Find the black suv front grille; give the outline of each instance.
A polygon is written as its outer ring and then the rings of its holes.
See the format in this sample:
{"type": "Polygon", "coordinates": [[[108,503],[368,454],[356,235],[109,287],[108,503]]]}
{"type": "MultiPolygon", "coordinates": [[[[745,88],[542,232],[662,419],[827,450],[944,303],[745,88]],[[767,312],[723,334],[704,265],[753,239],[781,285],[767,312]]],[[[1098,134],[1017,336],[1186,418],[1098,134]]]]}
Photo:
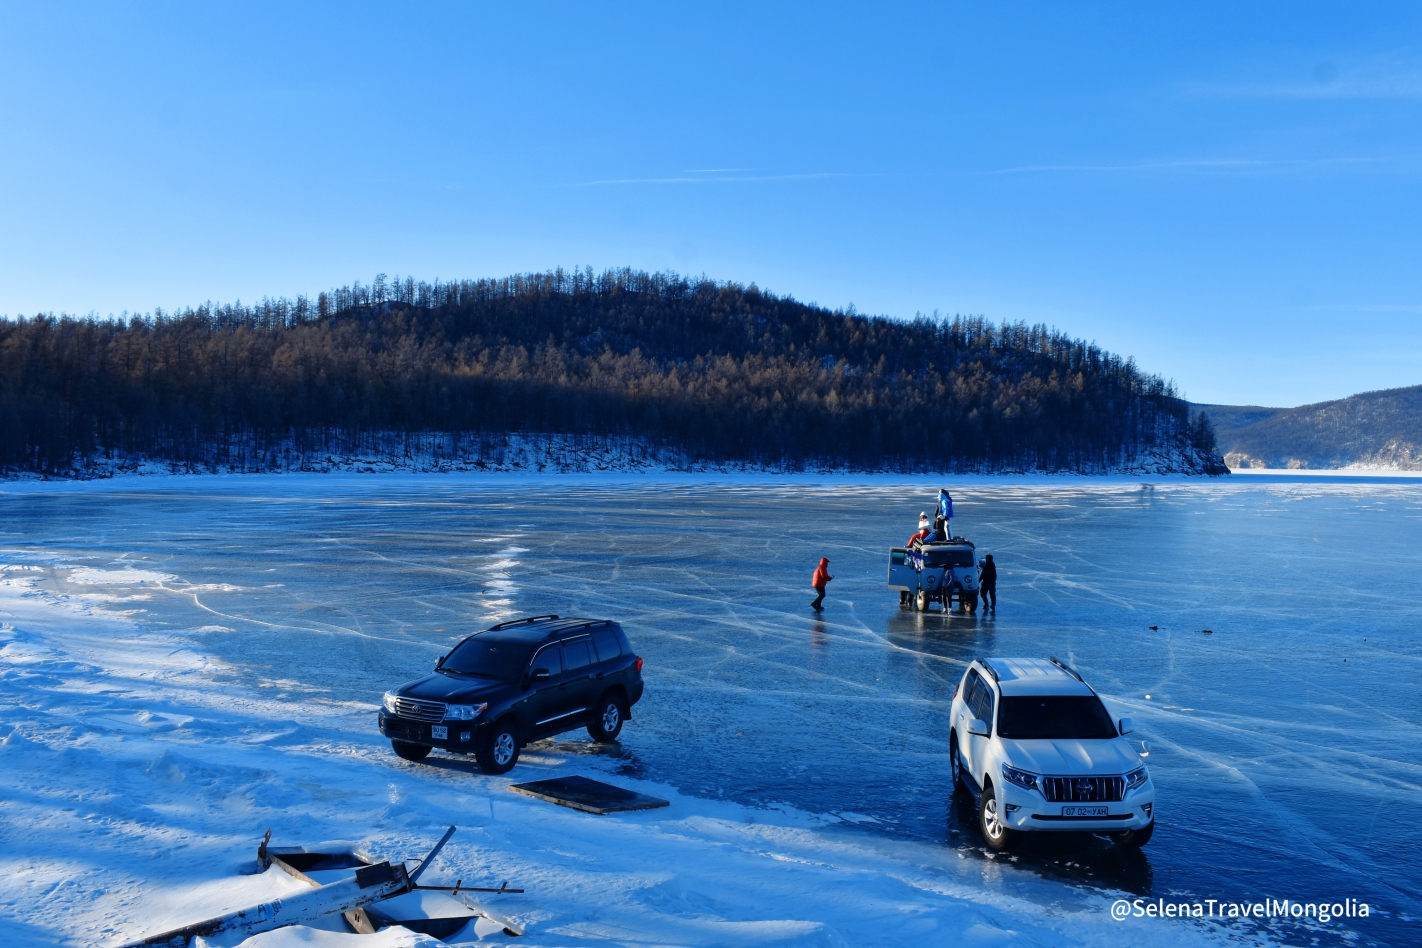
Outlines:
{"type": "Polygon", "coordinates": [[[1118,802],[1124,797],[1124,776],[1091,776],[1069,777],[1047,776],[1041,778],[1042,791],[1048,802],[1118,802]]]}
{"type": "Polygon", "coordinates": [[[446,705],[441,702],[427,701],[402,697],[396,697],[395,702],[395,712],[398,717],[429,723],[438,723],[444,720],[446,705]]]}
{"type": "Polygon", "coordinates": [[[385,718],[384,732],[391,738],[418,742],[428,739],[426,728],[417,723],[408,722],[396,717],[385,718]]]}

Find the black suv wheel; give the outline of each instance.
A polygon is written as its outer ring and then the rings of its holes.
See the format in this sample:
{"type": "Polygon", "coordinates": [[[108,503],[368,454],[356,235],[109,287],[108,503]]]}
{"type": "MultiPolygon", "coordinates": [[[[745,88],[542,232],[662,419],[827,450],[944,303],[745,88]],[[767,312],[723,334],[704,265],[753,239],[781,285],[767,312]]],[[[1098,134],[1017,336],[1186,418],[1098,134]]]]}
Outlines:
{"type": "Polygon", "coordinates": [[[432,750],[431,746],[396,740],[391,740],[392,747],[397,756],[405,760],[417,762],[426,758],[432,750]]]}
{"type": "Polygon", "coordinates": [[[591,737],[599,743],[609,743],[615,741],[622,728],[625,715],[620,697],[612,692],[606,692],[593,708],[593,717],[587,729],[591,737]]]}
{"type": "Polygon", "coordinates": [[[481,770],[488,774],[497,775],[506,773],[513,769],[518,760],[520,749],[520,740],[518,730],[511,719],[505,719],[496,723],[488,732],[476,750],[476,760],[481,770]]]}

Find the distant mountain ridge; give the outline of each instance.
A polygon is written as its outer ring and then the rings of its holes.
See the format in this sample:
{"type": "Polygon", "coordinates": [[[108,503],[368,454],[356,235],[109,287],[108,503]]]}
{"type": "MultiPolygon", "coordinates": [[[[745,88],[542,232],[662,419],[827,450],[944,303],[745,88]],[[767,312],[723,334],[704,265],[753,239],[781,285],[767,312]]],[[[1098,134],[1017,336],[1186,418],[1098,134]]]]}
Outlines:
{"type": "Polygon", "coordinates": [[[1347,398],[1286,409],[1255,406],[1195,405],[1191,407],[1208,415],[1214,427],[1217,443],[1229,468],[1422,470],[1422,385],[1356,394],[1347,398]]]}

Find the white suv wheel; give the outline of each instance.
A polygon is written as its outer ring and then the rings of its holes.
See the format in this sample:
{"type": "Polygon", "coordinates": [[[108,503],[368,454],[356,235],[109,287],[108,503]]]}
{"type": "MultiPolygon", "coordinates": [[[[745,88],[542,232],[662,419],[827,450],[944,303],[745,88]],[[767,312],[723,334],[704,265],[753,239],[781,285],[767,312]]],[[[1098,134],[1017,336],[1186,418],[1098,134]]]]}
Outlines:
{"type": "Polygon", "coordinates": [[[984,803],[984,830],[991,841],[999,841],[1005,831],[998,817],[996,799],[991,797],[984,803]]]}
{"type": "Polygon", "coordinates": [[[983,788],[980,805],[980,825],[986,842],[991,849],[999,851],[1006,849],[1010,841],[1010,834],[999,814],[999,806],[993,787],[990,785],[983,788]]]}

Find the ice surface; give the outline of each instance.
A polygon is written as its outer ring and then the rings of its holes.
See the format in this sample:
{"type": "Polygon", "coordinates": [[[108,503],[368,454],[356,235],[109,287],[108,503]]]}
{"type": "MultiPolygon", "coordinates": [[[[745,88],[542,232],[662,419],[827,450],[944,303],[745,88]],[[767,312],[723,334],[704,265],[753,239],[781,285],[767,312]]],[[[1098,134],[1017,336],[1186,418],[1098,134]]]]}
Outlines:
{"type": "Polygon", "coordinates": [[[460,825],[442,875],[529,888],[495,905],[553,942],[900,944],[919,938],[1105,945],[1200,938],[1189,925],[1113,923],[1102,910],[1115,891],[1170,898],[1365,899],[1391,913],[1362,922],[1224,930],[1248,936],[1408,944],[1419,897],[1417,731],[1422,708],[1417,652],[1422,499],[1412,483],[1300,481],[953,481],[957,528],[999,561],[1002,602],[997,618],[904,613],[884,583],[886,547],[903,539],[939,485],[885,481],[593,482],[291,477],[23,487],[0,497],[0,867],[12,875],[0,912],[13,944],[54,944],[46,924],[74,943],[118,943],[200,886],[249,868],[257,837],[270,824],[276,845],[354,837],[382,859],[418,855],[448,822],[460,825]],[[1152,745],[1161,829],[1143,855],[1091,840],[1032,845],[1012,859],[986,857],[965,807],[948,799],[943,710],[966,661],[978,654],[1069,658],[1152,745]],[[459,637],[497,617],[540,611],[618,617],[647,663],[648,694],[610,753],[575,733],[533,748],[509,778],[481,777],[464,758],[398,762],[373,732],[373,712],[383,689],[424,672],[459,637]],[[580,771],[672,799],[669,811],[594,819],[507,794],[506,783],[580,771]],[[835,576],[822,620],[809,614],[808,573],[824,554],[835,576]]]}

